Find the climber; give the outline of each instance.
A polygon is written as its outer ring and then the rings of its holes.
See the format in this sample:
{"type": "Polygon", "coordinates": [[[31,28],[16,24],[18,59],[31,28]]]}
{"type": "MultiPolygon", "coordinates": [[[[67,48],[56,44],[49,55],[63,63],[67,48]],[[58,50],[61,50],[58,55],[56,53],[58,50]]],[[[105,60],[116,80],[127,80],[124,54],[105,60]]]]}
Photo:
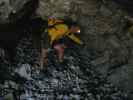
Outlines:
{"type": "MultiPolygon", "coordinates": [[[[69,40],[67,39],[70,39],[76,43],[80,45],[84,44],[83,43],[76,35],[76,33],[80,33],[80,29],[79,26],[75,25],[70,25],[66,24],[64,20],[60,20],[55,18],[49,18],[48,21],[48,26],[47,31],[50,41],[49,40],[50,44],[55,51],[56,49],[57,56],[58,54],[58,59],[60,63],[63,62],[64,54],[64,49],[68,47],[69,47],[68,42],[69,40]]],[[[43,55],[45,59],[47,55],[47,53],[46,55],[47,51],[43,49],[43,51],[41,51],[45,54],[43,55]]],[[[71,44],[70,41],[69,44],[71,44]]]]}

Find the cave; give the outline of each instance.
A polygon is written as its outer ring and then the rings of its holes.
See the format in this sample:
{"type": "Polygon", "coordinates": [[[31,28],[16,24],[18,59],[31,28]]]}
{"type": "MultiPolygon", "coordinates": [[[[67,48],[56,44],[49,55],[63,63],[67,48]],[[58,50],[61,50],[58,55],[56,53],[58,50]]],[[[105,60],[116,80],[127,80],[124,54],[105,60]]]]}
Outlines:
{"type": "Polygon", "coordinates": [[[133,86],[132,88],[133,80],[132,81],[133,74],[133,70],[132,65],[133,55],[132,50],[133,52],[133,19],[132,14],[133,8],[132,6],[133,2],[130,0],[62,0],[5,0],[1,0],[0,3],[0,76],[0,100],[132,100],[133,96],[133,86]],[[69,48],[65,49],[64,55],[64,59],[63,63],[59,63],[57,54],[50,45],[48,48],[48,64],[43,66],[44,67],[42,70],[40,63],[40,56],[43,55],[41,51],[43,46],[49,44],[46,40],[49,40],[45,35],[49,33],[46,29],[54,27],[48,27],[48,19],[52,17],[63,20],[64,23],[70,27],[72,25],[78,25],[80,28],[80,39],[83,40],[84,45],[80,46],[72,43],[72,41],[66,40],[72,44],[73,48],[69,48]]]}

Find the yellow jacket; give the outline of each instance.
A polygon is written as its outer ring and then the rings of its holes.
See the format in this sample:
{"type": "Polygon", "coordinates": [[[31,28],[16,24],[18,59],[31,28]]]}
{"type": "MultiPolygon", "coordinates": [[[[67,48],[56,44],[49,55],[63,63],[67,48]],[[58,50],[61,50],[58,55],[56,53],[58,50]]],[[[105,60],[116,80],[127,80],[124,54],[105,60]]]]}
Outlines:
{"type": "Polygon", "coordinates": [[[65,24],[56,24],[58,25],[54,25],[54,27],[48,28],[48,34],[50,37],[50,44],[53,44],[53,42],[62,38],[66,36],[73,40],[75,42],[82,45],[83,43],[79,38],[74,35],[74,33],[69,34],[71,33],[70,32],[69,27],[65,24]]]}

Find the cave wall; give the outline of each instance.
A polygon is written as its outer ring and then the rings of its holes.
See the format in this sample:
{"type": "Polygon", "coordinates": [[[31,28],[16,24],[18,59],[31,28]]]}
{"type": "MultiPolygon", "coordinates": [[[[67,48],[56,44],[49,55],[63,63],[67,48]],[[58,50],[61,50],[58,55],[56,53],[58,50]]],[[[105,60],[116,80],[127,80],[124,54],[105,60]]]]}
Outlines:
{"type": "MultiPolygon", "coordinates": [[[[132,83],[133,83],[132,79],[133,75],[132,63],[133,57],[133,38],[132,31],[129,31],[129,29],[132,25],[128,25],[128,21],[125,17],[125,16],[129,16],[129,14],[131,14],[126,12],[126,8],[124,11],[123,9],[128,7],[130,13],[132,7],[126,6],[123,5],[126,4],[121,2],[126,1],[127,0],[118,1],[117,3],[113,2],[115,0],[39,0],[39,7],[38,8],[35,15],[42,17],[45,21],[50,16],[54,16],[58,18],[70,18],[75,21],[76,21],[80,24],[81,28],[81,32],[82,36],[81,37],[85,43],[86,44],[85,49],[87,49],[91,56],[92,60],[91,59],[91,64],[100,72],[104,75],[108,75],[108,79],[115,84],[127,90],[129,89],[133,90],[132,83]],[[124,83],[122,84],[119,83],[124,83]]],[[[33,4],[37,4],[38,0],[34,0],[35,2],[33,3],[33,0],[2,0],[0,2],[0,24],[10,22],[13,18],[13,20],[20,19],[27,11],[26,9],[21,10],[27,3],[32,5],[33,4]]]]}
{"type": "Polygon", "coordinates": [[[125,9],[124,11],[122,5],[118,2],[113,2],[113,0],[48,0],[40,0],[40,4],[38,10],[37,8],[36,14],[46,20],[49,16],[53,16],[59,18],[70,18],[78,22],[81,26],[81,30],[82,38],[84,41],[86,45],[85,47],[92,56],[92,60],[91,62],[96,68],[96,69],[104,75],[108,75],[108,80],[119,86],[123,87],[127,90],[129,89],[133,89],[132,85],[133,69],[131,68],[132,64],[133,46],[132,47],[133,41],[133,39],[132,32],[129,31],[130,25],[128,26],[127,24],[128,20],[124,18],[126,17],[124,16],[129,16],[125,9]],[[119,84],[122,83],[124,84],[119,84]]]}

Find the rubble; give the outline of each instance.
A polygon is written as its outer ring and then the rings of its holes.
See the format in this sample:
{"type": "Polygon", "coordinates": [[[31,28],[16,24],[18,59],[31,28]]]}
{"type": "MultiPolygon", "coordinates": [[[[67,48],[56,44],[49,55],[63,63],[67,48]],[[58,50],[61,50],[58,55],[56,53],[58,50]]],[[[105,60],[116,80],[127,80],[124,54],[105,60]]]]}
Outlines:
{"type": "MultiPolygon", "coordinates": [[[[115,100],[115,98],[120,98],[120,100],[124,100],[126,99],[128,100],[128,94],[125,93],[121,90],[120,90],[107,81],[106,78],[96,72],[93,65],[92,66],[89,60],[89,54],[86,52],[82,53],[76,53],[70,50],[66,53],[65,58],[67,58],[66,61],[67,63],[62,64],[64,65],[57,64],[55,61],[55,64],[51,63],[49,63],[47,72],[43,72],[43,71],[36,72],[31,70],[31,74],[32,80],[27,80],[22,86],[20,85],[21,88],[18,88],[23,90],[19,96],[20,100],[27,99],[39,100],[43,99],[54,100],[62,100],[60,99],[67,100],[73,100],[71,99],[79,100],[81,99],[88,100],[88,98],[91,100],[97,100],[101,99],[103,100],[107,100],[107,98],[111,100],[115,100]],[[86,54],[86,58],[84,55],[79,55],[82,54],[86,54]],[[60,67],[60,71],[59,69],[60,67]]],[[[28,66],[31,67],[27,64],[23,64],[23,68],[24,66],[28,66]]],[[[49,57],[53,58],[53,54],[49,57]]],[[[24,57],[25,60],[29,58],[24,57]]],[[[28,55],[31,57],[33,57],[29,55],[31,54],[28,55]]],[[[52,58],[51,61],[49,58],[50,62],[51,62],[52,58]]],[[[22,50],[24,49],[22,48],[21,48],[22,50]]]]}
{"type": "MultiPolygon", "coordinates": [[[[17,81],[7,81],[3,84],[1,84],[0,91],[2,94],[0,96],[9,97],[6,95],[10,95],[13,93],[14,98],[17,98],[17,100],[40,100],[44,99],[51,100],[62,100],[60,99],[67,100],[73,100],[71,99],[78,100],[82,100],[80,99],[87,100],[100,100],[98,99],[105,100],[109,100],[107,99],[114,100],[131,100],[128,98],[129,94],[119,89],[107,81],[107,78],[98,73],[94,68],[96,68],[90,63],[89,56],[90,58],[89,53],[88,53],[84,51],[84,53],[82,52],[76,53],[79,51],[78,48],[75,50],[68,50],[68,51],[65,55],[66,60],[64,61],[67,63],[61,64],[56,63],[58,62],[52,63],[52,59],[50,59],[48,67],[47,72],[39,71],[35,72],[37,71],[32,70],[34,66],[33,66],[29,63],[25,64],[21,64],[22,59],[17,62],[17,65],[20,65],[19,67],[17,66],[15,67],[18,69],[17,73],[19,73],[20,77],[23,77],[27,79],[26,81],[22,83],[18,83],[17,81]],[[24,68],[28,68],[31,70],[27,72],[28,71],[24,68]],[[24,71],[20,74],[21,71],[21,67],[24,71]],[[28,79],[32,78],[32,80],[28,79]],[[83,55],[86,54],[86,56],[83,55]]],[[[31,59],[32,55],[30,53],[26,53],[28,57],[23,57],[24,61],[31,59]]],[[[33,41],[29,41],[29,39],[24,39],[23,44],[26,47],[25,43],[26,44],[29,45],[33,41]]],[[[54,54],[51,54],[50,58],[53,58],[54,54]]],[[[21,47],[22,51],[24,51],[23,45],[21,47]]],[[[18,53],[18,55],[22,55],[20,54],[25,52],[20,52],[22,53],[18,53]]],[[[21,42],[19,43],[22,45],[21,42]]]]}
{"type": "Polygon", "coordinates": [[[31,66],[28,64],[22,64],[22,65],[18,67],[15,71],[15,73],[19,75],[19,76],[24,78],[28,80],[32,80],[31,75],[31,66]]]}

